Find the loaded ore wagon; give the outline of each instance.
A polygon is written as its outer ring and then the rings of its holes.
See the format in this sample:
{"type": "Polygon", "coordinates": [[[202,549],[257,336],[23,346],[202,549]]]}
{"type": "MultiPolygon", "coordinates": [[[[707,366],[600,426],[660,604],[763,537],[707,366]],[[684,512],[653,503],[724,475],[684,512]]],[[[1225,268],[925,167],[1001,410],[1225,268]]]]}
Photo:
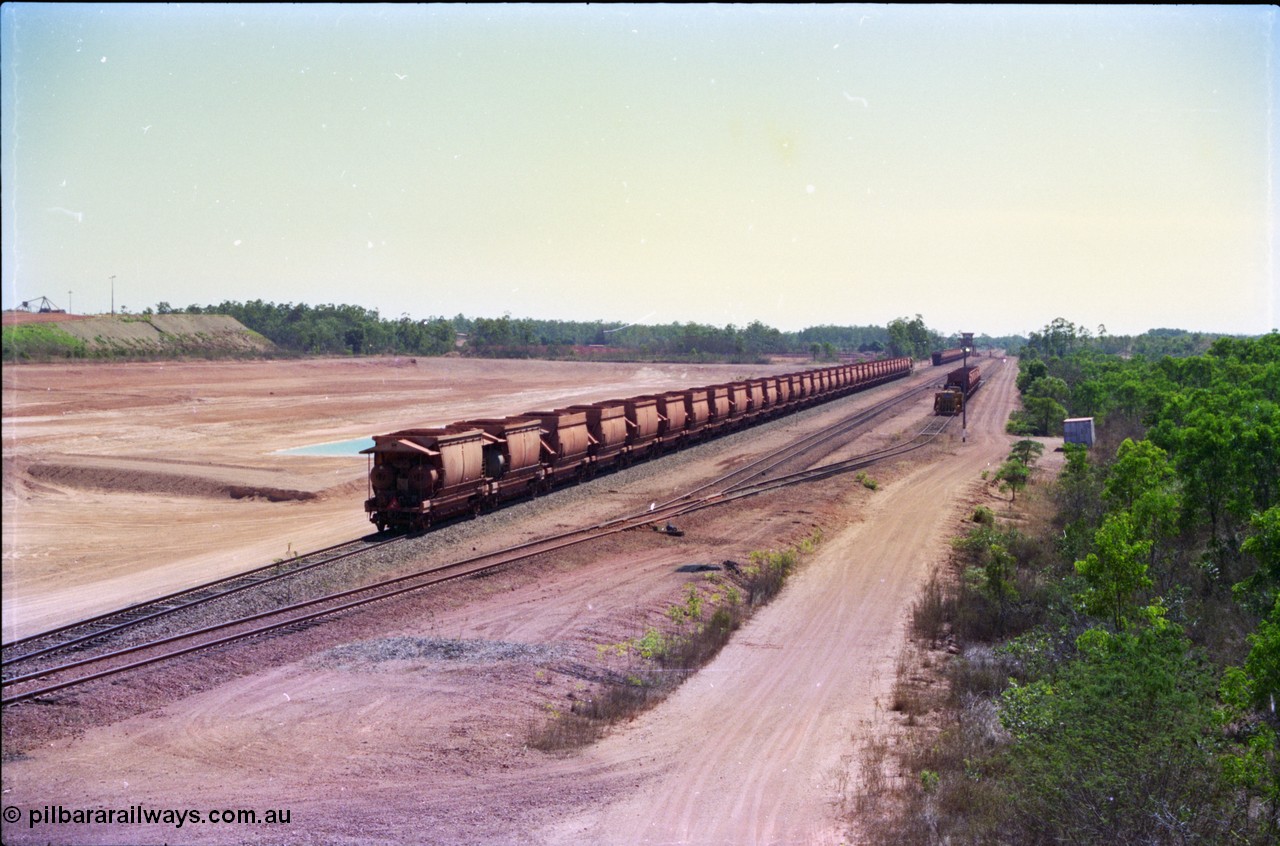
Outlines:
{"type": "Polygon", "coordinates": [[[373,466],[370,471],[371,496],[365,501],[365,510],[381,532],[385,528],[422,529],[439,519],[480,510],[484,505],[488,483],[485,475],[483,449],[485,440],[483,431],[473,428],[457,430],[448,427],[404,430],[386,435],[374,435],[375,445],[361,452],[373,456],[373,466]]]}
{"type": "Polygon", "coordinates": [[[627,449],[628,457],[637,456],[658,448],[663,417],[659,412],[657,398],[650,396],[639,396],[624,400],[625,420],[628,431],[627,440],[627,449]]]}
{"type": "Polygon", "coordinates": [[[590,451],[592,470],[603,469],[615,463],[626,447],[628,435],[628,428],[624,401],[612,400],[578,406],[570,406],[570,411],[580,411],[586,414],[588,430],[592,441],[590,451]]]}
{"type": "Polygon", "coordinates": [[[489,480],[488,505],[523,495],[536,495],[545,474],[542,464],[541,420],[525,417],[513,417],[501,419],[481,419],[452,424],[451,429],[480,429],[484,437],[483,453],[485,473],[489,480]]]}
{"type": "Polygon", "coordinates": [[[526,412],[523,417],[538,419],[541,425],[541,458],[545,471],[543,488],[566,477],[580,478],[588,474],[590,461],[589,451],[591,443],[586,412],[565,409],[551,411],[536,411],[526,412]]]}
{"type": "Polygon", "coordinates": [[[700,436],[706,433],[710,423],[712,402],[709,390],[704,388],[696,388],[685,392],[686,398],[686,432],[691,437],[700,436]]]}

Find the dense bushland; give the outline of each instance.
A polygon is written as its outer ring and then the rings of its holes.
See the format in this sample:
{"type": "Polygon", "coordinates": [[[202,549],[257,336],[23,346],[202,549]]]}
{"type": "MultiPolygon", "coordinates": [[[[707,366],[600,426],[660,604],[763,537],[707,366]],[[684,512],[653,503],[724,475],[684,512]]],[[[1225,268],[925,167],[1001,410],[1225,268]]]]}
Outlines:
{"type": "Polygon", "coordinates": [[[1042,511],[1040,525],[1005,525],[989,511],[955,544],[954,571],[937,579],[916,604],[913,631],[924,647],[952,638],[957,656],[948,661],[949,690],[933,702],[946,713],[937,731],[905,756],[916,775],[892,823],[874,835],[884,843],[1275,843],[1280,836],[1280,762],[1276,700],[1280,693],[1280,333],[1257,339],[1219,339],[1203,354],[1182,359],[1109,356],[1056,322],[1038,337],[1021,364],[1020,387],[1048,380],[1074,414],[1095,416],[1101,439],[1092,451],[1069,446],[1063,471],[1019,501],[1023,517],[1042,511]]]}

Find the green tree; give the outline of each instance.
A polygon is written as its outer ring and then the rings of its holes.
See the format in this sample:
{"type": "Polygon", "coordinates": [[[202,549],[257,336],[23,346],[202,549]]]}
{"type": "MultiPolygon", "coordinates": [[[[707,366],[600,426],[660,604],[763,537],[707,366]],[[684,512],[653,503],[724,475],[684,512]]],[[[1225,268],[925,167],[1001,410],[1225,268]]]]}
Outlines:
{"type": "Polygon", "coordinates": [[[1117,451],[1116,461],[1112,464],[1103,491],[1103,499],[1113,509],[1129,511],[1136,536],[1151,542],[1147,564],[1162,577],[1161,590],[1172,588],[1172,573],[1165,568],[1153,569],[1172,548],[1176,535],[1177,516],[1181,507],[1181,499],[1174,471],[1164,450],[1149,441],[1125,439],[1117,451]]]}
{"type": "Polygon", "coordinates": [[[1011,448],[1010,457],[1019,461],[1028,467],[1032,467],[1043,453],[1045,446],[1036,440],[1024,439],[1014,443],[1011,448]]]}
{"type": "Polygon", "coordinates": [[[1061,404],[1069,400],[1071,393],[1069,386],[1064,379],[1054,376],[1044,376],[1033,381],[1029,384],[1024,392],[1024,396],[1033,397],[1042,397],[1052,399],[1061,404]]]}
{"type": "Polygon", "coordinates": [[[1019,374],[1016,380],[1016,386],[1020,393],[1025,393],[1032,383],[1049,375],[1048,368],[1044,362],[1035,358],[1022,358],[1019,363],[1019,374]]]}
{"type": "Polygon", "coordinates": [[[888,339],[887,348],[891,356],[909,356],[913,358],[922,358],[930,354],[931,349],[942,346],[940,336],[926,327],[921,315],[917,314],[913,319],[899,318],[888,323],[888,339]]]}
{"type": "Polygon", "coordinates": [[[1086,589],[1076,596],[1084,611],[1090,615],[1109,620],[1116,632],[1128,628],[1140,604],[1140,593],[1153,585],[1149,577],[1147,561],[1152,541],[1136,539],[1132,517],[1127,511],[1109,513],[1094,536],[1095,553],[1088,554],[1085,559],[1075,562],[1075,571],[1084,578],[1086,589]]]}
{"type": "Polygon", "coordinates": [[[1023,397],[1023,404],[1022,417],[1030,426],[1030,434],[1045,436],[1061,435],[1063,430],[1062,422],[1066,417],[1067,413],[1065,408],[1057,401],[1049,397],[1023,397]]]}
{"type": "Polygon", "coordinates": [[[1280,596],[1276,600],[1268,617],[1260,621],[1256,632],[1247,638],[1251,648],[1244,664],[1244,670],[1249,679],[1253,702],[1255,706],[1274,715],[1277,703],[1280,698],[1280,596]]]}
{"type": "Polygon", "coordinates": [[[1249,608],[1267,608],[1277,596],[1277,592],[1280,587],[1280,506],[1273,506],[1264,512],[1253,515],[1250,522],[1252,533],[1242,544],[1242,551],[1256,562],[1254,571],[1233,588],[1237,598],[1249,608]]]}
{"type": "Polygon", "coordinates": [[[1030,477],[1030,470],[1027,465],[1016,459],[1009,459],[997,471],[994,477],[1001,485],[1001,490],[1007,490],[1011,492],[1011,502],[1016,501],[1017,492],[1025,487],[1030,477]]]}
{"type": "Polygon", "coordinates": [[[1065,524],[1057,545],[1066,560],[1073,561],[1087,553],[1091,548],[1092,536],[1103,516],[1100,473],[1097,468],[1089,462],[1089,450],[1081,444],[1066,444],[1064,448],[1066,462],[1058,477],[1054,490],[1054,495],[1060,510],[1060,518],[1065,524]]]}
{"type": "Polygon", "coordinates": [[[1110,468],[1103,492],[1104,499],[1115,508],[1132,509],[1142,496],[1154,489],[1166,488],[1173,483],[1174,473],[1165,450],[1147,440],[1135,441],[1126,437],[1117,450],[1116,460],[1110,468]]]}
{"type": "Polygon", "coordinates": [[[982,590],[996,607],[996,631],[1003,635],[1007,628],[1011,605],[1019,599],[1015,576],[1016,559],[1002,543],[991,543],[988,549],[987,561],[983,569],[982,590]]]}

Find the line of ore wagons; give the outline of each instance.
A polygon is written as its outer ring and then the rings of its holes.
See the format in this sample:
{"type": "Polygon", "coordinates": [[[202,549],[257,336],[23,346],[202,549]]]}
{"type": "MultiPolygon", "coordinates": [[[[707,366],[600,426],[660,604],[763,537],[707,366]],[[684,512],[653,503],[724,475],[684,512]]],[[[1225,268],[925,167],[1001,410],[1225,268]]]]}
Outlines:
{"type": "Polygon", "coordinates": [[[408,429],[374,437],[374,446],[362,452],[371,456],[365,512],[378,530],[427,528],[432,522],[467,513],[476,514],[503,501],[544,492],[558,484],[590,478],[597,472],[643,460],[695,440],[711,437],[911,374],[913,360],[903,357],[807,370],[801,372],[573,406],[549,411],[532,411],[506,418],[467,420],[436,428],[408,429]]]}

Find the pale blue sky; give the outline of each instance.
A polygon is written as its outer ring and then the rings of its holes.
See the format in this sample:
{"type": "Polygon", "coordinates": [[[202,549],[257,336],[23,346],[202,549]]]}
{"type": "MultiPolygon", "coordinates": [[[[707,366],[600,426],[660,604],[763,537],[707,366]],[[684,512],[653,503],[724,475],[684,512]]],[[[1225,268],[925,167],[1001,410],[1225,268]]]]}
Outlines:
{"type": "Polygon", "coordinates": [[[1120,334],[1161,326],[1255,334],[1278,326],[1275,229],[1276,14],[1269,6],[1043,7],[668,5],[58,5],[11,3],[3,5],[3,307],[43,295],[77,312],[107,312],[113,283],[117,308],[243,300],[357,303],[391,317],[465,314],[655,322],[766,323],[788,330],[821,323],[867,324],[920,313],[932,328],[997,333],[1036,330],[1056,316],[1120,334]]]}

